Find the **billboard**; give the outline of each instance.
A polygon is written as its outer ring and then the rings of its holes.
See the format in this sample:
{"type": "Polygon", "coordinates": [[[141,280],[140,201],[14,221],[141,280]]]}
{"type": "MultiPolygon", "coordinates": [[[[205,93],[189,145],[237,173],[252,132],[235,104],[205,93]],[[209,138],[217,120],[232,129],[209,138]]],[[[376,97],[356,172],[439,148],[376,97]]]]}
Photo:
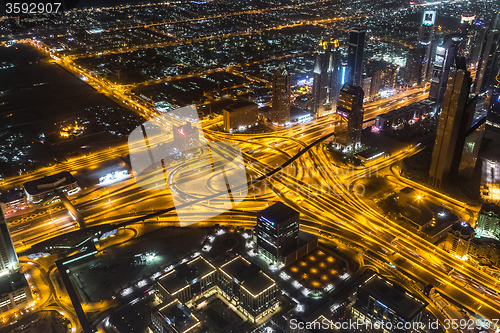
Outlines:
{"type": "Polygon", "coordinates": [[[422,21],[422,25],[430,26],[434,25],[436,16],[436,11],[424,11],[424,13],[422,21]]]}

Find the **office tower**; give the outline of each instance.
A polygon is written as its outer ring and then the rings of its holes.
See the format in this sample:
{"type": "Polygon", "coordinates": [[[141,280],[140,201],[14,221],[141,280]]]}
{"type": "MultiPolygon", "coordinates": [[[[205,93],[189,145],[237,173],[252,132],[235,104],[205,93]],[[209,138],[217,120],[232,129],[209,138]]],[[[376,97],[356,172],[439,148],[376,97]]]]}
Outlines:
{"type": "Polygon", "coordinates": [[[258,119],[258,105],[255,103],[245,99],[239,99],[234,101],[229,105],[223,109],[223,122],[225,131],[231,133],[237,131],[244,130],[253,126],[257,125],[258,119]]]}
{"type": "Polygon", "coordinates": [[[346,119],[347,121],[346,133],[339,133],[335,141],[339,144],[346,150],[357,149],[361,144],[361,136],[364,112],[363,105],[364,94],[363,89],[359,86],[354,86],[346,83],[340,91],[337,109],[337,114],[346,119]]]}
{"type": "MultiPolygon", "coordinates": [[[[457,172],[461,177],[468,178],[472,177],[475,169],[479,153],[481,142],[485,131],[486,125],[486,117],[484,117],[479,120],[471,127],[466,130],[464,136],[465,138],[462,149],[461,154],[459,157],[458,168],[457,172]]],[[[475,109],[475,102],[470,105],[474,107],[474,109],[469,110],[471,114],[474,114],[475,109]]]]}
{"type": "MultiPolygon", "coordinates": [[[[488,108],[486,124],[487,124],[488,128],[496,131],[500,131],[500,82],[495,86],[491,89],[490,96],[489,106],[488,108]]],[[[500,80],[500,71],[497,77],[500,80]]]]}
{"type": "Polygon", "coordinates": [[[272,80],[272,112],[271,119],[273,123],[280,125],[284,125],[290,122],[291,91],[291,78],[286,69],[284,63],[280,63],[278,70],[275,73],[272,80]]]}
{"type": "Polygon", "coordinates": [[[458,58],[456,68],[452,70],[448,82],[437,130],[437,134],[432,156],[431,166],[429,171],[430,183],[436,186],[441,187],[443,183],[449,176],[457,173],[460,165],[463,150],[467,137],[470,133],[473,117],[475,110],[476,98],[469,98],[469,92],[472,81],[470,74],[466,69],[465,58],[458,58]]]}
{"type": "Polygon", "coordinates": [[[313,93],[313,104],[312,111],[317,116],[322,116],[333,112],[336,107],[340,86],[340,68],[341,64],[339,44],[338,40],[334,40],[330,42],[326,42],[320,41],[319,47],[316,55],[314,72],[313,93]]]}
{"type": "Polygon", "coordinates": [[[299,223],[300,213],[280,202],[278,202],[273,205],[265,209],[257,214],[257,223],[255,229],[257,240],[257,247],[259,252],[273,262],[280,263],[284,261],[284,256],[297,248],[298,244],[299,223]]]}
{"type": "Polygon", "coordinates": [[[358,86],[361,85],[361,79],[363,72],[363,57],[365,41],[366,33],[366,29],[359,27],[354,27],[350,29],[348,49],[348,77],[347,83],[358,86]]]}
{"type": "Polygon", "coordinates": [[[426,50],[425,48],[420,46],[420,47],[411,48],[408,52],[406,63],[405,82],[409,88],[422,85],[422,73],[424,62],[426,50]]]}
{"type": "Polygon", "coordinates": [[[371,327],[367,326],[366,329],[360,331],[375,332],[381,331],[388,332],[396,332],[413,331],[410,329],[395,329],[397,325],[404,324],[400,327],[416,327],[410,323],[417,323],[422,321],[422,315],[428,303],[420,299],[418,296],[411,293],[402,286],[388,280],[376,274],[369,278],[359,287],[355,296],[355,301],[351,309],[351,313],[354,320],[359,320],[368,325],[374,325],[371,327]],[[386,323],[385,329],[378,330],[373,323],[386,323]],[[394,326],[394,329],[389,328],[394,326]]]}
{"type": "Polygon", "coordinates": [[[484,39],[481,56],[479,61],[474,88],[475,93],[480,94],[485,92],[489,89],[491,85],[495,84],[495,76],[498,72],[499,68],[500,56],[500,18],[498,13],[491,23],[484,39]]]}
{"type": "Polygon", "coordinates": [[[434,26],[436,15],[436,11],[424,11],[422,21],[419,32],[418,43],[417,47],[422,49],[423,57],[422,55],[421,74],[420,72],[421,77],[420,81],[425,82],[429,79],[430,75],[431,59],[431,47],[434,31],[434,26]]]}
{"type": "Polygon", "coordinates": [[[7,224],[4,217],[3,212],[0,212],[0,276],[8,275],[14,271],[19,269],[20,267],[19,261],[15,250],[7,224]]]}
{"type": "Polygon", "coordinates": [[[441,107],[445,92],[451,66],[453,61],[456,57],[457,50],[461,40],[447,36],[442,45],[437,47],[434,59],[430,90],[429,93],[429,99],[436,101],[438,110],[441,107]]]}

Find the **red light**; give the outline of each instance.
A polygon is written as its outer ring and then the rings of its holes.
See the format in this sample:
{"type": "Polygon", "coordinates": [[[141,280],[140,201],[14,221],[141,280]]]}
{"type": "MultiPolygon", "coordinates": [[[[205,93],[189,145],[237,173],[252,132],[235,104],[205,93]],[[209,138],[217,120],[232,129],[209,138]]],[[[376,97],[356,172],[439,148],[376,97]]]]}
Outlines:
{"type": "Polygon", "coordinates": [[[178,130],[179,134],[180,134],[184,136],[185,136],[185,134],[183,130],[183,128],[181,128],[178,130]]]}

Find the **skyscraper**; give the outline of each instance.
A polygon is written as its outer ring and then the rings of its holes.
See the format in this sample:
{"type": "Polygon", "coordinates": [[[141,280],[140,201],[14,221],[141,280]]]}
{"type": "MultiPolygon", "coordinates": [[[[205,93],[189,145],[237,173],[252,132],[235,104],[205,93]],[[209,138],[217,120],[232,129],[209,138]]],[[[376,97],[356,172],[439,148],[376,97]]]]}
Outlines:
{"type": "Polygon", "coordinates": [[[286,254],[290,251],[295,250],[298,244],[299,223],[300,213],[280,202],[278,202],[273,205],[265,209],[257,214],[257,223],[255,229],[258,251],[273,262],[281,262],[286,254]]]}
{"type": "Polygon", "coordinates": [[[366,32],[365,28],[358,27],[354,27],[350,29],[348,49],[348,60],[347,64],[349,73],[347,83],[358,86],[361,85],[361,79],[363,72],[363,58],[365,42],[366,32]]]}
{"type": "Polygon", "coordinates": [[[424,60],[426,52],[427,52],[425,48],[421,46],[410,49],[408,52],[406,63],[405,81],[408,87],[420,86],[422,83],[422,72],[424,64],[424,60]]]}
{"type": "Polygon", "coordinates": [[[273,123],[280,125],[284,125],[290,122],[291,91],[291,78],[286,69],[284,63],[280,63],[278,70],[275,73],[272,80],[272,112],[271,119],[273,123]]]}
{"type": "Polygon", "coordinates": [[[330,42],[320,42],[318,50],[316,54],[314,73],[313,92],[313,104],[312,111],[317,116],[322,116],[330,113],[334,111],[337,103],[340,86],[340,65],[341,67],[339,44],[338,40],[334,40],[330,42]]]}
{"type": "MultiPolygon", "coordinates": [[[[487,116],[487,119],[486,123],[489,128],[496,131],[500,131],[500,82],[491,89],[489,105],[487,116]]],[[[500,80],[500,72],[497,78],[500,80]]]]}
{"type": "Polygon", "coordinates": [[[429,93],[429,99],[436,101],[437,107],[439,109],[442,103],[446,89],[451,66],[453,61],[456,57],[457,50],[461,40],[447,36],[446,37],[441,46],[437,46],[434,59],[430,90],[429,93]]]}
{"type": "Polygon", "coordinates": [[[13,245],[8,227],[3,215],[3,212],[0,211],[0,276],[7,275],[20,268],[19,261],[15,249],[13,245]]]}
{"type": "Polygon", "coordinates": [[[498,72],[500,59],[500,19],[498,13],[491,23],[484,39],[481,56],[479,62],[474,87],[474,91],[478,94],[484,93],[494,84],[495,76],[498,72]]]}
{"type": "Polygon", "coordinates": [[[337,136],[335,141],[345,150],[351,150],[359,147],[361,143],[361,136],[364,112],[363,105],[364,94],[363,89],[359,86],[354,86],[346,83],[340,91],[337,109],[337,113],[343,118],[347,120],[347,127],[345,133],[339,133],[337,136]]]}
{"type": "Polygon", "coordinates": [[[420,72],[421,77],[420,81],[425,82],[429,79],[430,73],[431,47],[433,37],[434,33],[434,26],[436,15],[436,11],[424,11],[422,21],[419,32],[418,43],[418,48],[422,49],[423,54],[422,59],[421,74],[420,72]]]}
{"type": "Polygon", "coordinates": [[[465,58],[458,58],[456,68],[452,70],[448,82],[437,130],[437,134],[433,151],[431,164],[429,174],[430,183],[436,186],[441,187],[448,177],[457,173],[459,169],[466,140],[471,133],[473,116],[475,111],[476,102],[476,98],[469,98],[469,92],[472,81],[470,74],[466,69],[465,58]]]}

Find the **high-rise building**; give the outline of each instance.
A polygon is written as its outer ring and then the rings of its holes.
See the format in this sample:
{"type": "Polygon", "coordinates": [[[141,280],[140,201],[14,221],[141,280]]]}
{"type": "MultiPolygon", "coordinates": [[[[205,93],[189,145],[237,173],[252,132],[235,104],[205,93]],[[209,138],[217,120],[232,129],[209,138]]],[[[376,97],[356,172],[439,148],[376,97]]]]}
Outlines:
{"type": "Polygon", "coordinates": [[[12,310],[25,310],[33,300],[32,297],[30,287],[24,275],[20,271],[21,266],[18,259],[4,215],[3,211],[0,208],[0,296],[0,314],[9,312],[12,310]]]}
{"type": "Polygon", "coordinates": [[[486,33],[483,43],[482,51],[478,66],[474,88],[475,93],[480,94],[486,92],[495,82],[495,75],[497,75],[499,69],[500,53],[500,19],[498,13],[495,18],[491,23],[489,28],[486,33]]]}
{"type": "Polygon", "coordinates": [[[365,28],[357,27],[352,27],[350,31],[348,47],[348,57],[347,61],[348,69],[348,78],[347,83],[358,86],[361,85],[361,79],[363,72],[363,58],[365,42],[366,32],[365,28]]]}
{"type": "MultiPolygon", "coordinates": [[[[500,131],[500,81],[498,84],[494,86],[491,90],[490,94],[490,98],[488,110],[486,123],[488,128],[496,131],[500,131]]],[[[500,80],[500,73],[499,71],[498,79],[500,80]]]]}
{"type": "Polygon", "coordinates": [[[411,88],[412,87],[419,86],[423,83],[422,78],[422,72],[425,60],[426,48],[421,46],[419,47],[411,48],[408,52],[406,63],[405,83],[411,88]]]}
{"type": "Polygon", "coordinates": [[[265,209],[257,214],[257,223],[255,229],[257,240],[257,247],[259,252],[273,262],[278,263],[283,262],[284,257],[287,253],[296,249],[298,245],[299,223],[300,213],[280,202],[278,202],[273,205],[265,209]]]}
{"type": "Polygon", "coordinates": [[[444,97],[451,67],[454,60],[455,60],[459,44],[461,40],[454,37],[447,36],[442,45],[436,47],[435,57],[432,66],[433,68],[432,73],[431,84],[429,94],[429,99],[436,102],[438,110],[442,106],[442,102],[444,97]]]}
{"type": "MultiPolygon", "coordinates": [[[[461,154],[459,157],[458,171],[458,175],[464,178],[468,178],[472,177],[476,166],[479,153],[480,145],[485,131],[486,125],[486,117],[484,117],[479,120],[471,127],[467,129],[464,135],[465,137],[461,154]]],[[[474,114],[474,110],[469,110],[470,114],[474,114]]],[[[471,103],[470,105],[475,108],[475,103],[471,103]]]]}
{"type": "Polygon", "coordinates": [[[280,63],[278,70],[275,73],[272,80],[272,113],[271,118],[272,122],[278,125],[284,125],[290,122],[291,93],[291,78],[286,69],[284,63],[280,63]]]}
{"type": "Polygon", "coordinates": [[[418,43],[418,48],[422,48],[422,59],[420,77],[421,75],[420,82],[426,82],[429,78],[430,74],[431,58],[431,48],[434,32],[434,26],[436,15],[436,11],[424,11],[420,28],[419,32],[418,43]]]}
{"type": "Polygon", "coordinates": [[[462,155],[467,138],[471,133],[473,116],[475,111],[476,98],[469,98],[469,92],[472,81],[470,74],[465,67],[465,58],[458,58],[456,68],[452,70],[447,86],[442,109],[438,125],[436,138],[429,173],[430,179],[430,183],[436,186],[441,187],[448,177],[457,173],[462,159],[462,155]]]}
{"type": "Polygon", "coordinates": [[[361,144],[361,136],[364,112],[363,105],[364,94],[363,89],[359,86],[354,86],[346,83],[340,91],[337,109],[337,113],[343,118],[347,120],[347,125],[345,133],[339,133],[336,137],[335,142],[339,144],[344,151],[358,148],[361,144]]]}
{"type": "Polygon", "coordinates": [[[19,269],[20,267],[19,261],[15,250],[7,224],[4,218],[3,212],[0,211],[0,276],[7,275],[19,269]]]}
{"type": "Polygon", "coordinates": [[[314,72],[313,93],[313,104],[312,111],[317,116],[322,116],[331,113],[335,110],[340,89],[340,68],[341,64],[339,44],[338,40],[334,40],[330,42],[322,41],[321,40],[316,55],[314,72]]]}

